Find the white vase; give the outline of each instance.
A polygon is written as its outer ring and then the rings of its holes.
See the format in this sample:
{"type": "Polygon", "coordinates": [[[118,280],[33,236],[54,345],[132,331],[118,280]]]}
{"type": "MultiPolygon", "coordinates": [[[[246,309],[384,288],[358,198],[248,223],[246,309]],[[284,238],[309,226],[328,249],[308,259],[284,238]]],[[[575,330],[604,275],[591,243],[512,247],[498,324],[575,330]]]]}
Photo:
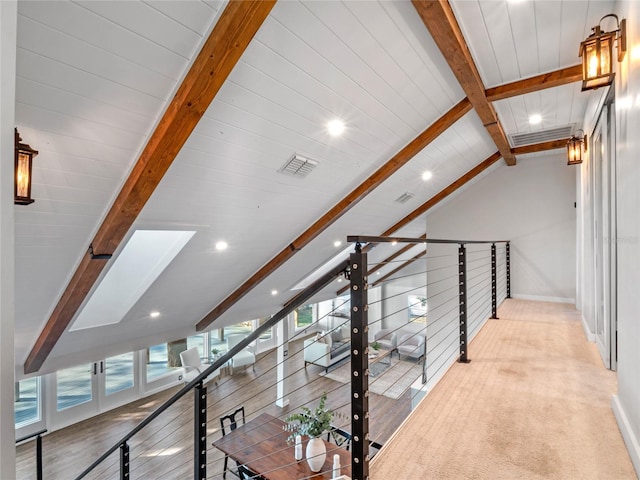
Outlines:
{"type": "Polygon", "coordinates": [[[324,443],[321,438],[311,438],[307,444],[306,451],[306,459],[308,464],[310,468],[313,472],[319,472],[322,468],[325,462],[326,458],[326,448],[324,443]]]}

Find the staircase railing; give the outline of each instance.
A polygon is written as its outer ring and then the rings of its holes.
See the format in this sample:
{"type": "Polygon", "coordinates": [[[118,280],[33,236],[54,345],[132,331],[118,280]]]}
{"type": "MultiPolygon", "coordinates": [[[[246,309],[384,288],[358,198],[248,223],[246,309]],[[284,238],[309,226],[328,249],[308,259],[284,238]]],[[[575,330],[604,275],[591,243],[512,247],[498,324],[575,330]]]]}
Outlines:
{"type": "MultiPolygon", "coordinates": [[[[498,307],[502,299],[511,297],[509,241],[477,241],[387,237],[353,236],[347,238],[356,245],[349,259],[339,264],[296,296],[295,302],[291,302],[209,366],[204,372],[187,384],[111,447],[75,478],[84,479],[109,457],[119,451],[119,475],[122,480],[131,478],[134,464],[129,451],[132,440],[188,393],[193,390],[193,479],[215,478],[207,470],[207,411],[207,390],[205,380],[263,334],[277,325],[284,329],[283,338],[288,336],[282,320],[317,294],[337,278],[343,276],[349,279],[349,318],[341,325],[332,325],[334,332],[344,325],[349,327],[348,356],[350,360],[346,384],[331,383],[329,369],[339,371],[339,364],[327,366],[321,388],[312,386],[312,390],[328,389],[330,394],[337,393],[342,386],[349,387],[348,402],[342,405],[331,405],[334,409],[349,408],[350,416],[346,424],[334,424],[331,429],[347,434],[351,457],[350,473],[353,480],[368,480],[371,447],[379,448],[388,436],[391,420],[377,423],[375,436],[370,430],[371,402],[378,395],[404,400],[413,406],[448,368],[452,359],[464,363],[469,361],[469,341],[488,318],[497,319],[498,307]],[[423,353],[413,367],[420,367],[418,378],[408,391],[406,381],[394,397],[386,394],[394,385],[373,391],[369,388],[382,378],[370,379],[375,360],[370,360],[371,328],[378,328],[385,322],[391,324],[393,315],[408,315],[400,309],[383,312],[379,304],[389,302],[391,298],[370,299],[369,258],[363,246],[392,242],[429,245],[432,250],[438,245],[458,248],[439,255],[426,256],[425,260],[434,264],[424,270],[425,284],[418,288],[425,289],[429,310],[420,321],[424,326],[403,337],[424,337],[423,353]],[[369,316],[373,308],[378,311],[372,321],[369,316]],[[479,250],[467,250],[474,245],[479,246],[479,250]]],[[[271,369],[278,369],[278,383],[286,373],[285,365],[291,360],[285,347],[271,369]]],[[[395,361],[392,351],[387,353],[388,371],[400,366],[400,350],[395,361]]],[[[292,373],[309,378],[306,355],[303,369],[292,373]]],[[[298,354],[304,354],[307,346],[318,340],[308,339],[298,354]]],[[[301,391],[314,381],[309,379],[304,385],[297,386],[294,390],[301,391]]],[[[282,413],[293,407],[280,404],[282,413]]],[[[402,333],[406,326],[399,326],[394,333],[402,333]]],[[[275,386],[264,384],[262,390],[275,386]]],[[[389,282],[398,281],[396,274],[389,282]]],[[[290,448],[279,444],[279,449],[290,448]]]]}

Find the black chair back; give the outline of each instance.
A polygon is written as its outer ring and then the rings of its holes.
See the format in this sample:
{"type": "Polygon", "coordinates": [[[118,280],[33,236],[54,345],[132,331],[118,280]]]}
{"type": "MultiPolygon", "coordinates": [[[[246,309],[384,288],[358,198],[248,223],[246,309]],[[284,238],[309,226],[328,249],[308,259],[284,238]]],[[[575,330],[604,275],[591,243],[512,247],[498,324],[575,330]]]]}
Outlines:
{"type": "Polygon", "coordinates": [[[248,468],[246,465],[241,464],[239,465],[238,466],[238,471],[240,479],[245,480],[264,480],[264,477],[261,476],[257,474],[248,468]]]}
{"type": "Polygon", "coordinates": [[[226,435],[227,430],[232,431],[236,429],[240,420],[242,421],[242,425],[246,424],[245,423],[245,412],[243,406],[231,413],[225,416],[220,417],[221,430],[223,436],[226,435]]]}

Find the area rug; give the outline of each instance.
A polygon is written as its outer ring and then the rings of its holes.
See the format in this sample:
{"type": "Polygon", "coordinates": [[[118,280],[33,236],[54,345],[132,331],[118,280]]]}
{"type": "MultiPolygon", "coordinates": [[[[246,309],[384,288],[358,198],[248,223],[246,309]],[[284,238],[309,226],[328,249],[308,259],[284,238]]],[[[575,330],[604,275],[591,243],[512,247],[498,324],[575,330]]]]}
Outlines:
{"type": "MultiPolygon", "coordinates": [[[[369,388],[370,392],[385,396],[394,399],[400,398],[406,390],[410,388],[411,384],[422,376],[422,364],[401,360],[395,357],[391,361],[391,365],[369,379],[369,388]]],[[[320,375],[338,382],[346,384],[351,382],[350,373],[350,363],[346,362],[327,373],[321,371],[320,375]]],[[[379,362],[373,365],[377,368],[384,363],[379,362]]]]}

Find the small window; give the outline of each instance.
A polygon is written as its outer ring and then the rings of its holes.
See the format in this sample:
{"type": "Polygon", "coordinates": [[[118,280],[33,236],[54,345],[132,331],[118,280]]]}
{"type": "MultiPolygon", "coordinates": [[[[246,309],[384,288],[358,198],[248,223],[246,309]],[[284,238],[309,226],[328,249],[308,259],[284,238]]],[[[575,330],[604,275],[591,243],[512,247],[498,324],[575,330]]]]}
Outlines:
{"type": "Polygon", "coordinates": [[[40,377],[37,377],[15,382],[14,409],[14,415],[15,427],[18,428],[41,420],[40,407],[40,377]]]}
{"type": "Polygon", "coordinates": [[[408,300],[409,322],[424,323],[426,324],[427,320],[426,316],[427,314],[427,300],[426,296],[412,295],[408,295],[408,300]]]}
{"type": "Polygon", "coordinates": [[[314,320],[313,315],[313,306],[314,305],[311,304],[300,307],[294,311],[295,321],[295,329],[304,328],[312,324],[314,320]]]}

